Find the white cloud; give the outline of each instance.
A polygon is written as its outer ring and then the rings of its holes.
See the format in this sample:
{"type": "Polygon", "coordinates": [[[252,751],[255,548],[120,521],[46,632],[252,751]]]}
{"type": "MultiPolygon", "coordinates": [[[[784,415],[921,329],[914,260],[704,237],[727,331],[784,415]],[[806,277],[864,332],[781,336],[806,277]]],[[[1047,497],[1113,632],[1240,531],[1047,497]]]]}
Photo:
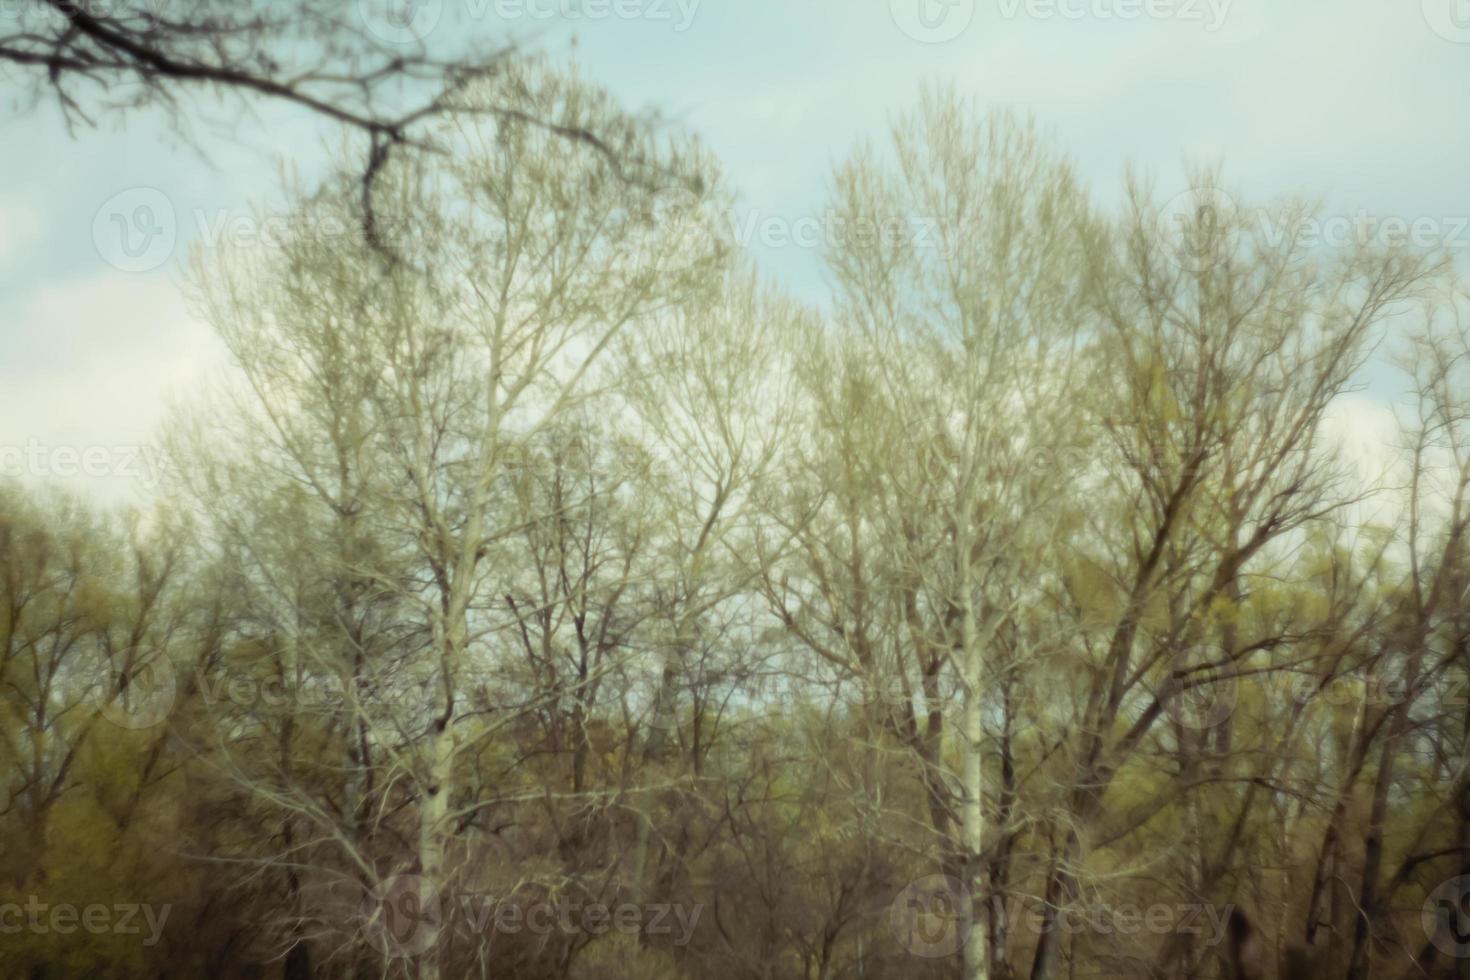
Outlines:
{"type": "Polygon", "coordinates": [[[156,460],[143,454],[157,442],[157,428],[171,397],[189,395],[210,370],[223,363],[223,350],[208,327],[189,315],[178,287],[166,278],[111,273],[72,284],[46,286],[35,291],[10,324],[9,343],[22,347],[26,360],[11,364],[0,390],[0,471],[31,482],[49,483],[111,499],[144,499],[156,483],[156,460]]]}
{"type": "Polygon", "coordinates": [[[21,200],[13,197],[0,198],[0,264],[14,261],[26,251],[34,249],[43,231],[42,211],[34,202],[21,200]]]}
{"type": "MultiPolygon", "coordinates": [[[[1470,88],[1448,84],[1470,50],[1434,34],[1418,1],[1388,5],[1379,0],[1233,0],[1218,32],[1184,19],[1003,15],[1027,5],[978,0],[974,24],[948,44],[924,44],[903,36],[885,0],[855,4],[848,0],[706,0],[686,33],[643,22],[580,23],[577,52],[588,78],[604,83],[632,106],[663,107],[672,125],[688,125],[707,136],[749,209],[790,220],[822,213],[830,167],[862,136],[882,140],[893,113],[913,104],[921,80],[950,81],[982,102],[1030,111],[1074,154],[1099,197],[1112,198],[1125,160],[1151,168],[1165,197],[1180,184],[1180,159],[1224,157],[1227,185],[1257,205],[1289,190],[1330,194],[1329,213],[1446,216],[1466,213],[1460,162],[1470,155],[1470,130],[1463,126],[1470,88]]],[[[232,112],[199,129],[202,154],[178,153],[151,116],[131,116],[126,130],[64,136],[53,114],[33,113],[4,122],[4,144],[31,150],[0,160],[0,273],[25,266],[0,292],[0,443],[39,436],[86,445],[151,436],[169,389],[186,389],[217,353],[207,329],[188,318],[174,285],[161,276],[74,278],[101,268],[90,233],[96,205],[128,187],[159,186],[175,200],[184,232],[198,229],[195,214],[244,214],[242,202],[276,194],[282,155],[310,182],[324,151],[342,140],[316,118],[262,104],[240,123],[232,112]]],[[[1329,423],[1366,476],[1386,459],[1388,408],[1367,398],[1344,400],[1329,423]]],[[[814,250],[780,249],[761,256],[768,272],[813,299],[826,293],[814,250]]],[[[1115,4],[1068,0],[1067,10],[1114,10],[1115,4]]],[[[555,54],[566,51],[559,33],[544,45],[555,54]]],[[[1210,9],[1203,0],[1176,9],[1210,9]]],[[[341,144],[360,154],[360,140],[341,144]]]]}
{"type": "Polygon", "coordinates": [[[1345,468],[1350,485],[1343,488],[1345,493],[1361,497],[1341,516],[1351,525],[1359,526],[1369,523],[1385,526],[1397,526],[1404,515],[1408,501],[1405,489],[1408,482],[1409,462],[1403,450],[1402,426],[1391,405],[1361,396],[1342,396],[1331,404],[1321,422],[1321,433],[1345,468]]]}

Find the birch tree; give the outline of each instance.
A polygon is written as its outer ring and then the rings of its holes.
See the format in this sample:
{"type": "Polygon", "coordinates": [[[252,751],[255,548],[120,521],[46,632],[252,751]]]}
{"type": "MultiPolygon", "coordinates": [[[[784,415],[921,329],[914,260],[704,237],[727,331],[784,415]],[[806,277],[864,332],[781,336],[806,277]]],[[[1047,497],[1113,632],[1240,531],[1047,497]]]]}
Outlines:
{"type": "MultiPolygon", "coordinates": [[[[393,597],[400,634],[410,637],[414,655],[400,661],[392,695],[371,706],[345,691],[389,768],[384,776],[404,784],[415,813],[413,859],[387,870],[416,874],[419,908],[435,908],[452,886],[464,851],[451,853],[462,796],[461,761],[507,722],[506,716],[478,709],[469,694],[508,638],[500,602],[506,573],[495,561],[510,533],[497,504],[524,446],[589,397],[596,365],[619,337],[697,293],[723,255],[715,239],[692,240],[686,229],[710,227],[695,216],[713,192],[713,178],[696,148],[672,145],[619,112],[604,95],[572,78],[534,67],[510,83],[527,115],[616,131],[620,147],[661,161],[667,187],[635,187],[620,179],[604,152],[554,136],[532,121],[469,109],[445,120],[437,136],[450,150],[431,171],[416,164],[386,171],[378,180],[379,234],[393,237],[400,259],[388,260],[354,230],[361,227],[350,175],[299,207],[288,247],[203,270],[201,296],[244,370],[247,418],[308,509],[373,528],[369,554],[335,553],[336,575],[393,597]],[[296,409],[305,397],[318,408],[305,415],[296,409]]],[[[275,595],[281,631],[295,642],[306,640],[290,622],[300,612],[291,594],[275,595]]],[[[442,947],[423,949],[418,976],[438,977],[442,947]]]]}
{"type": "MultiPolygon", "coordinates": [[[[863,413],[830,418],[833,425],[863,424],[846,444],[864,489],[860,510],[837,518],[855,536],[872,527],[874,554],[839,543],[853,608],[834,608],[820,538],[806,538],[806,586],[776,596],[779,614],[836,664],[872,679],[876,665],[863,609],[871,589],[893,587],[902,627],[886,635],[900,652],[887,663],[915,679],[899,699],[906,714],[916,698],[930,730],[921,737],[910,718],[899,725],[914,737],[929,782],[938,862],[958,883],[961,922],[979,922],[986,899],[986,703],[1003,659],[995,651],[996,632],[1036,596],[1031,583],[1054,546],[1050,509],[1067,479],[1037,462],[1052,462],[1069,420],[1064,392],[1079,381],[1087,332],[1077,268],[1093,228],[1089,208],[1069,165],[1031,125],[1003,115],[984,116],[953,94],[927,92],[917,110],[894,123],[891,159],[866,146],[837,173],[837,211],[843,232],[829,258],[838,291],[837,333],[832,342],[862,352],[851,384],[862,385],[863,413]],[[955,747],[953,766],[940,746],[945,738],[955,747]],[[945,675],[953,677],[952,696],[940,686],[945,675]]],[[[983,979],[1005,944],[980,930],[964,946],[965,976],[983,979]]]]}

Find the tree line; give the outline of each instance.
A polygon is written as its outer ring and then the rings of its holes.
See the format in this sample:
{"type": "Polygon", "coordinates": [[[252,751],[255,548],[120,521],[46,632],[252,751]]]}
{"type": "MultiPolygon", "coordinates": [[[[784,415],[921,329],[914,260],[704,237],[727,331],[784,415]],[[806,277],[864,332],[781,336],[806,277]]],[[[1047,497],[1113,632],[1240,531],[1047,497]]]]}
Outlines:
{"type": "Polygon", "coordinates": [[[1287,233],[1311,208],[1286,201],[1271,235],[1227,206],[1215,172],[1198,172],[1181,211],[1137,177],[1105,208],[1036,125],[936,88],[833,170],[829,211],[848,232],[825,248],[831,302],[811,309],[761,275],[721,222],[734,196],[699,143],[623,111],[605,92],[559,66],[516,58],[420,124],[431,152],[384,157],[365,192],[360,160],[294,195],[279,240],[201,250],[189,267],[190,298],[230,351],[231,373],[165,423],[173,477],[151,508],[118,512],[15,483],[0,488],[0,950],[13,977],[425,978],[992,978],[1273,976],[1290,951],[1330,978],[1465,976],[1470,860],[1470,554],[1470,338],[1463,286],[1445,255],[1365,243],[1327,249],[1287,233]],[[1333,412],[1389,363],[1403,380],[1396,439],[1366,479],[1331,436],[1333,412]],[[117,926],[127,905],[155,930],[117,926]]]}

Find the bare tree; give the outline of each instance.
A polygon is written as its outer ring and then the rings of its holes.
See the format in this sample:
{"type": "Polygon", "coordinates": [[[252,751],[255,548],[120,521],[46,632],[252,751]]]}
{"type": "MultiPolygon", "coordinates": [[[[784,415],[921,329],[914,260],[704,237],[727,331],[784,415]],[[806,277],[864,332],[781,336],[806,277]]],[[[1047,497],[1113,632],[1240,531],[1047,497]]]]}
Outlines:
{"type": "Polygon", "coordinates": [[[597,152],[622,179],[677,186],[679,174],[631,151],[623,127],[599,128],[609,120],[574,119],[529,108],[512,65],[521,55],[509,40],[475,37],[478,25],[449,24],[433,35],[440,11],[408,0],[298,0],[287,5],[268,0],[20,0],[7,6],[0,29],[0,63],[19,80],[22,97],[32,105],[54,101],[70,129],[95,126],[103,116],[151,107],[165,111],[177,129],[192,140],[196,94],[212,94],[243,110],[260,101],[290,105],[367,137],[358,177],[361,197],[359,220],[369,243],[387,257],[394,254],[376,226],[373,184],[396,150],[447,152],[435,139],[438,120],[448,112],[473,113],[542,130],[597,152]]]}
{"type": "MultiPolygon", "coordinates": [[[[984,707],[1006,667],[996,637],[1037,595],[1033,587],[1053,548],[1052,504],[1065,484],[1051,468],[1073,419],[1066,395],[1077,384],[1086,337],[1078,266],[1092,230],[1088,206],[1068,164],[1049,149],[1033,127],[1004,116],[982,117],[955,95],[932,92],[895,126],[892,164],[865,149],[838,174],[838,206],[844,234],[829,258],[839,287],[838,332],[823,385],[835,386],[824,414],[838,459],[848,473],[823,476],[839,534],[873,536],[871,545],[824,537],[820,520],[804,536],[803,587],[786,580],[772,595],[779,615],[823,656],[891,696],[878,700],[901,711],[892,723],[915,750],[928,784],[938,863],[960,883],[961,920],[980,923],[988,894],[984,707]],[[884,589],[895,589],[891,625],[869,622],[884,589]],[[958,747],[958,768],[950,768],[941,748],[947,737],[958,747]]],[[[964,947],[966,977],[986,977],[996,957],[1002,972],[1006,937],[997,912],[998,935],[978,931],[964,947]]]]}
{"type": "MultiPolygon", "coordinates": [[[[203,272],[203,302],[246,372],[246,411],[261,458],[280,460],[302,505],[327,518],[336,545],[327,557],[330,580],[392,596],[395,627],[411,647],[369,705],[347,690],[388,770],[413,803],[411,865],[426,909],[448,894],[470,845],[457,838],[466,815],[480,805],[462,792],[464,762],[527,707],[478,703],[474,692],[510,644],[515,617],[502,602],[510,580],[496,560],[520,527],[506,523],[503,501],[528,448],[595,392],[595,367],[620,336],[684,301],[722,260],[717,242],[670,231],[709,225],[691,214],[707,205],[686,188],[709,183],[696,150],[669,146],[616,110],[602,93],[552,73],[533,71],[518,80],[525,115],[616,129],[641,153],[687,175],[684,193],[670,194],[620,181],[606,155],[519,119],[470,111],[442,119],[437,137],[454,148],[432,172],[416,164],[389,169],[380,178],[380,202],[398,230],[401,262],[376,262],[372,250],[340,250],[317,234],[328,218],[358,213],[349,186],[305,200],[295,216],[297,234],[281,251],[232,256],[203,272]],[[343,522],[372,534],[368,547],[356,547],[343,522]]],[[[293,637],[300,608],[289,588],[277,598],[282,632],[293,637]]],[[[438,976],[439,949],[423,954],[420,976],[438,976]]]]}

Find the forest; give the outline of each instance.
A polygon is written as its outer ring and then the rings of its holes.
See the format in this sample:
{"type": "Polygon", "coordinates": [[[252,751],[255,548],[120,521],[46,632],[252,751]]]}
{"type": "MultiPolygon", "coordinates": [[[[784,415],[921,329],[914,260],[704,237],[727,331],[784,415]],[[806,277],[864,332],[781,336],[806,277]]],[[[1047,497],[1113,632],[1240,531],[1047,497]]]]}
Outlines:
{"type": "Polygon", "coordinates": [[[191,304],[229,350],[230,374],[175,408],[161,431],[168,476],[147,504],[116,507],[22,481],[0,483],[0,967],[5,978],[800,980],[1310,977],[1340,980],[1470,975],[1470,296],[1453,256],[1375,235],[1322,243],[1310,200],[1245,203],[1216,168],[1198,168],[1182,204],[1136,173],[1112,189],[1089,186],[1046,127],[936,83],[883,131],[835,152],[822,250],[829,300],[802,302],[756,266],[729,219],[738,194],[697,139],[632,112],[565,63],[519,57],[464,85],[423,123],[427,151],[342,156],[327,180],[295,187],[270,239],[196,250],[185,278],[191,304]],[[1366,464],[1343,447],[1370,389],[1393,420],[1393,438],[1366,464]]]}

